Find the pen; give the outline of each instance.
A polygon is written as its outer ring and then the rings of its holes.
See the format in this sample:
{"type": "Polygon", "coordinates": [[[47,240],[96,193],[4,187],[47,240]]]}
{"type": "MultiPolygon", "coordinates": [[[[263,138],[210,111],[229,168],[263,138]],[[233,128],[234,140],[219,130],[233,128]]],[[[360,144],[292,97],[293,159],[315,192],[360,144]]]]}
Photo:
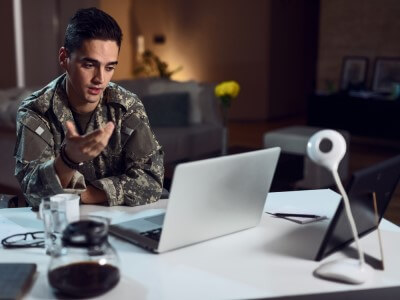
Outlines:
{"type": "Polygon", "coordinates": [[[321,216],[317,215],[309,214],[304,214],[288,213],[268,213],[278,217],[294,217],[311,218],[318,218],[321,216]]]}

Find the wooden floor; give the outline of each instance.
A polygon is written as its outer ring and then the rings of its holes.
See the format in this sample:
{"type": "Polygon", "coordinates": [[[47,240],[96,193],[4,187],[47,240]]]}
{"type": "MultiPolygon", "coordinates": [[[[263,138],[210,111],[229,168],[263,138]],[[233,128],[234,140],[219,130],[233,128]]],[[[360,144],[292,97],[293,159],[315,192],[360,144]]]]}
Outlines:
{"type": "MultiPolygon", "coordinates": [[[[400,141],[397,142],[371,139],[360,137],[352,136],[350,143],[350,161],[349,168],[350,174],[356,170],[369,166],[373,164],[400,154],[400,141]]],[[[305,118],[289,118],[284,120],[263,122],[247,122],[231,121],[229,124],[229,147],[241,147],[258,149],[262,147],[262,138],[265,132],[286,126],[297,125],[305,125],[305,118]]],[[[399,183],[385,215],[387,219],[400,226],[400,185],[399,183]]]]}

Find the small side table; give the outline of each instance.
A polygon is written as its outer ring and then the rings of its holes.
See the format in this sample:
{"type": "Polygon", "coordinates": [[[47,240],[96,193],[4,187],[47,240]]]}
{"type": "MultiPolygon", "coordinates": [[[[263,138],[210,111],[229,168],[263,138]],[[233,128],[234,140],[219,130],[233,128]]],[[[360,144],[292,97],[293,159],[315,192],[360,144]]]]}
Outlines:
{"type": "MultiPolygon", "coordinates": [[[[308,141],[311,136],[318,131],[324,129],[324,128],[306,126],[290,126],[265,133],[263,137],[264,148],[276,147],[276,146],[280,147],[283,153],[304,156],[303,179],[296,182],[296,187],[301,188],[314,189],[328,187],[334,185],[334,181],[331,174],[325,169],[312,162],[308,157],[306,151],[308,141]]],[[[347,146],[347,151],[345,156],[341,162],[339,168],[339,174],[342,180],[346,180],[348,176],[349,160],[349,148],[350,134],[346,131],[338,130],[345,138],[347,146]]]]}

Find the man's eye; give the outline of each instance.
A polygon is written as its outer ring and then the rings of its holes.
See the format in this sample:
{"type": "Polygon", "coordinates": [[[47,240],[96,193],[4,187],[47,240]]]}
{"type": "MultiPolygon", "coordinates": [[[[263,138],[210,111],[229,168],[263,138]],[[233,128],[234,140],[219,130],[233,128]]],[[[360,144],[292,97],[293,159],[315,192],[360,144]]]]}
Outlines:
{"type": "Polygon", "coordinates": [[[93,64],[89,63],[84,63],[83,66],[85,68],[92,68],[93,66],[93,64]]]}
{"type": "Polygon", "coordinates": [[[114,66],[109,66],[105,68],[106,70],[106,71],[110,72],[116,69],[115,68],[114,66]]]}

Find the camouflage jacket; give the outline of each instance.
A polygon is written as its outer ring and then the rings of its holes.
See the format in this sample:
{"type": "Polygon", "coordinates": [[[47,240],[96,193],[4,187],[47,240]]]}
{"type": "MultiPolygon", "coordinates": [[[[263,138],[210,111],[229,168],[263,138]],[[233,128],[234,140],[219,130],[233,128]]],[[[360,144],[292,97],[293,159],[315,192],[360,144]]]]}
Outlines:
{"type": "Polygon", "coordinates": [[[107,146],[100,155],[90,161],[84,163],[74,175],[68,187],[64,189],[61,185],[54,167],[54,162],[64,142],[66,131],[65,124],[67,120],[74,121],[65,90],[65,74],[42,89],[34,93],[22,102],[17,112],[17,140],[15,150],[16,165],[15,174],[30,205],[38,206],[42,197],[62,193],[80,193],[85,190],[87,184],[93,185],[106,193],[109,205],[124,205],[135,206],[157,201],[161,195],[164,172],[163,161],[163,152],[150,127],[143,105],[136,95],[113,83],[109,84],[87,127],[88,132],[103,126],[109,121],[114,122],[115,128],[107,146]]]}

